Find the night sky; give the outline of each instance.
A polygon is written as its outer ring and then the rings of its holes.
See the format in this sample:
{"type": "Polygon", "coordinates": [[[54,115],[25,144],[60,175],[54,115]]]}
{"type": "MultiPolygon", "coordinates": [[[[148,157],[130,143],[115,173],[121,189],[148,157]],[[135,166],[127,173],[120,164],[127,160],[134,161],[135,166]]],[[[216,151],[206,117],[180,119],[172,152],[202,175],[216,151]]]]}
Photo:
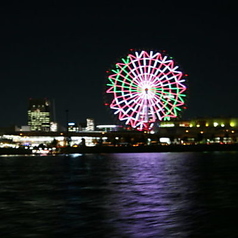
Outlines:
{"type": "Polygon", "coordinates": [[[124,56],[128,53],[130,48],[164,50],[177,61],[184,71],[189,74],[189,95],[186,109],[182,118],[207,117],[238,117],[238,78],[237,73],[238,63],[237,15],[235,1],[232,5],[227,1],[210,4],[192,1],[188,3],[167,1],[156,1],[156,5],[149,1],[144,1],[143,5],[136,1],[103,1],[83,3],[76,5],[67,1],[63,3],[59,1],[33,1],[29,4],[23,1],[7,1],[0,8],[0,53],[1,107],[0,126],[27,125],[27,107],[29,98],[47,98],[55,100],[57,121],[64,123],[66,119],[65,111],[69,109],[69,121],[85,122],[86,118],[94,118],[97,124],[114,123],[109,112],[105,108],[103,98],[103,92],[106,79],[106,73],[120,57],[124,56]]]}

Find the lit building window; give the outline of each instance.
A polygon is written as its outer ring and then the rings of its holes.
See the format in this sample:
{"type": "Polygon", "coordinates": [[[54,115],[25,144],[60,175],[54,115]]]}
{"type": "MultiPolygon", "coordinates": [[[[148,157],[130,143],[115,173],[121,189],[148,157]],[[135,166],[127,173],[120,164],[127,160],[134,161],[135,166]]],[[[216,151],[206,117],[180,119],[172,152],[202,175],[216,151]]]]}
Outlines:
{"type": "Polygon", "coordinates": [[[50,125],[51,119],[51,109],[50,105],[49,100],[45,99],[31,99],[29,100],[28,113],[28,125],[30,126],[30,130],[33,131],[50,131],[51,129],[51,123],[50,125]]]}

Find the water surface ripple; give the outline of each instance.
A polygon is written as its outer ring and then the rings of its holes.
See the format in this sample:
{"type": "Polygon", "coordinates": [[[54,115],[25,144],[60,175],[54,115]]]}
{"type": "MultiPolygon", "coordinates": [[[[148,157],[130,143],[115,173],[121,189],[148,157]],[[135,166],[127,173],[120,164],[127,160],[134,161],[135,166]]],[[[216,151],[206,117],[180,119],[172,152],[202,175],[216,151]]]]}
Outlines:
{"type": "Polygon", "coordinates": [[[70,155],[66,156],[0,156],[0,233],[1,237],[74,237],[86,238],[97,237],[126,237],[130,238],[151,237],[196,237],[226,238],[237,237],[238,227],[236,223],[238,192],[237,188],[238,184],[238,152],[214,152],[204,153],[185,152],[181,153],[134,153],[70,155]]]}

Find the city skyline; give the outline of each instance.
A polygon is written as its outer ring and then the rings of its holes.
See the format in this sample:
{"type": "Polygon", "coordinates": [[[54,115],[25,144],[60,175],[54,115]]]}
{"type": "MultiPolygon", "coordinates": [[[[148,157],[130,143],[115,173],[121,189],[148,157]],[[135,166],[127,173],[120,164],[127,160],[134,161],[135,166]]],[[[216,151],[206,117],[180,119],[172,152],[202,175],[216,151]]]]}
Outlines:
{"type": "Polygon", "coordinates": [[[235,30],[236,22],[235,13],[232,5],[227,2],[223,4],[194,6],[181,3],[170,6],[164,2],[160,7],[133,5],[133,1],[129,1],[125,6],[114,6],[110,3],[91,6],[87,5],[71,7],[58,4],[40,5],[33,4],[27,6],[7,3],[2,7],[1,20],[2,31],[0,49],[0,61],[1,99],[2,103],[1,110],[0,126],[7,126],[11,124],[22,125],[27,124],[27,103],[29,98],[49,98],[55,100],[56,110],[56,121],[65,124],[65,110],[69,110],[69,121],[83,121],[87,118],[94,118],[98,124],[114,122],[104,104],[103,97],[106,80],[106,72],[121,57],[128,53],[130,48],[144,49],[166,50],[179,64],[189,76],[189,97],[187,103],[188,108],[183,114],[183,118],[229,116],[238,117],[236,102],[238,82],[236,74],[238,48],[236,42],[235,30]]]}

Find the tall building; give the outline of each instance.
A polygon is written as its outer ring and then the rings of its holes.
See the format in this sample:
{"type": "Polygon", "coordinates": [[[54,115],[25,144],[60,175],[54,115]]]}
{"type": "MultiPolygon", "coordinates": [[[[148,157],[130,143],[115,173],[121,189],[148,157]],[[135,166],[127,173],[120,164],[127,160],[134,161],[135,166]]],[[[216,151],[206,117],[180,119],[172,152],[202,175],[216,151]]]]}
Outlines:
{"type": "Polygon", "coordinates": [[[29,100],[28,113],[28,126],[30,126],[30,130],[33,131],[51,131],[52,114],[52,110],[50,100],[46,99],[34,99],[30,98],[29,100]]]}

